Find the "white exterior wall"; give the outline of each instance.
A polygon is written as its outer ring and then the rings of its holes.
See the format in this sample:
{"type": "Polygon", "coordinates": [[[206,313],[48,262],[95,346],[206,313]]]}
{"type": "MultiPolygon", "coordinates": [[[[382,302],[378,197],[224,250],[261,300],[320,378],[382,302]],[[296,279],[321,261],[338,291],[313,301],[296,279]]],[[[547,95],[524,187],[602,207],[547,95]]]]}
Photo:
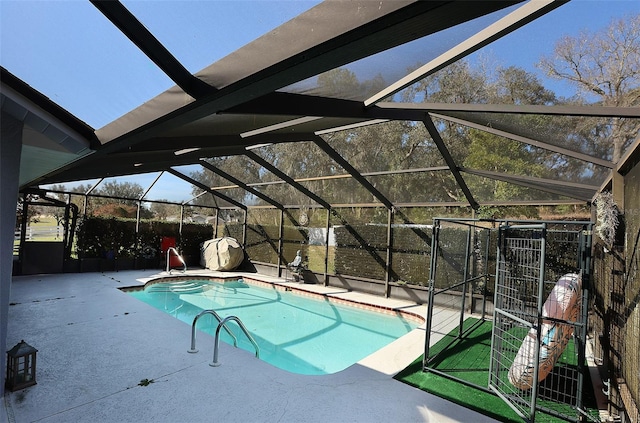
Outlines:
{"type": "Polygon", "coordinates": [[[16,209],[17,202],[22,142],[21,143],[23,123],[5,113],[2,113],[0,139],[0,366],[2,377],[0,385],[0,399],[4,394],[4,383],[6,375],[6,355],[7,347],[6,343],[8,323],[8,312],[12,274],[13,260],[13,249],[16,209]]]}

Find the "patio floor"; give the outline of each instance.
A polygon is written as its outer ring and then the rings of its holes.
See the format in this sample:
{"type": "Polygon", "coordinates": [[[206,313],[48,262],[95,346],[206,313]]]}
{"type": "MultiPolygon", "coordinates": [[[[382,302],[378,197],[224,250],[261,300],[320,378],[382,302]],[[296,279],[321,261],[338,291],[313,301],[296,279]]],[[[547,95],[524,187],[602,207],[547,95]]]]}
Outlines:
{"type": "MultiPolygon", "coordinates": [[[[190,326],[131,297],[117,288],[142,284],[153,275],[153,271],[122,271],[116,272],[23,276],[12,278],[7,343],[11,347],[23,339],[39,350],[37,357],[37,385],[15,392],[8,392],[0,406],[0,421],[17,422],[161,422],[178,421],[203,422],[488,422],[492,419],[397,381],[391,377],[420,355],[424,348],[424,325],[342,372],[321,376],[304,376],[286,372],[257,359],[250,353],[222,343],[220,349],[220,367],[210,367],[214,338],[201,332],[198,336],[198,354],[187,354],[190,343],[190,326]],[[153,380],[149,385],[140,384],[144,379],[153,380]]],[[[307,289],[375,304],[383,304],[417,310],[424,316],[425,306],[315,285],[302,285],[307,289]]],[[[434,315],[436,332],[432,337],[433,344],[458,324],[458,315],[451,311],[439,310],[434,315]]],[[[263,280],[300,285],[263,276],[263,280]]]]}

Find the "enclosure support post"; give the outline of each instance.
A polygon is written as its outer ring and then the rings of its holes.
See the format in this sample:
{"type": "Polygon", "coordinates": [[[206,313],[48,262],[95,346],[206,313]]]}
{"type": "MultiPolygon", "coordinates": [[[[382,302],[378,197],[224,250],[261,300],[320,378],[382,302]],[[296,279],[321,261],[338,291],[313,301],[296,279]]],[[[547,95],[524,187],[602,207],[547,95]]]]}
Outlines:
{"type": "Polygon", "coordinates": [[[247,229],[247,219],[248,221],[247,209],[245,208],[243,209],[244,217],[243,227],[242,240],[242,245],[246,245],[247,229]]]}
{"type": "Polygon", "coordinates": [[[135,247],[134,247],[136,252],[135,255],[136,259],[138,256],[138,251],[140,251],[139,242],[139,230],[140,218],[141,200],[138,200],[137,205],[136,219],[135,234],[136,234],[134,242],[135,247]]]}
{"type": "Polygon", "coordinates": [[[591,251],[592,245],[593,223],[589,223],[584,229],[582,233],[583,237],[582,238],[581,246],[582,250],[580,256],[579,268],[584,269],[582,276],[582,286],[590,290],[591,278],[591,258],[592,260],[591,251]]]}
{"type": "Polygon", "coordinates": [[[325,236],[325,244],[324,267],[324,286],[328,286],[329,278],[328,279],[329,251],[329,238],[330,220],[331,210],[329,207],[326,211],[326,223],[325,227],[326,231],[325,236]]]}
{"type": "Polygon", "coordinates": [[[278,249],[277,253],[278,261],[278,277],[281,277],[282,273],[282,268],[283,260],[286,267],[286,260],[284,260],[283,251],[283,237],[284,229],[283,231],[284,219],[284,209],[280,209],[280,217],[278,237],[278,249]]]}
{"type": "Polygon", "coordinates": [[[214,225],[214,230],[213,235],[214,239],[218,238],[218,225],[219,213],[219,209],[217,208],[216,207],[214,225]]]}
{"type": "Polygon", "coordinates": [[[624,213],[625,206],[624,201],[624,178],[621,173],[617,171],[613,171],[611,179],[612,188],[611,193],[612,191],[613,198],[620,212],[620,213],[624,213]]]}
{"type": "Polygon", "coordinates": [[[72,212],[70,219],[71,219],[70,224],[69,230],[70,236],[68,239],[68,243],[66,247],[67,253],[67,257],[71,258],[71,253],[75,235],[76,233],[76,228],[79,211],[77,206],[71,202],[71,195],[69,195],[69,207],[72,212]]]}
{"type": "Polygon", "coordinates": [[[425,333],[425,352],[424,352],[422,369],[425,371],[427,367],[429,359],[430,340],[434,302],[437,255],[438,242],[440,227],[440,220],[434,219],[432,231],[432,238],[430,255],[429,274],[428,300],[427,315],[425,333]]]}
{"type": "Polygon", "coordinates": [[[103,176],[101,179],[88,190],[84,193],[84,205],[83,216],[85,219],[87,215],[88,203],[88,198],[91,193],[103,182],[105,178],[103,176]]]}
{"type": "Polygon", "coordinates": [[[181,204],[180,212],[180,216],[179,231],[180,238],[182,238],[182,229],[184,217],[184,204],[185,203],[181,204]]]}
{"type": "Polygon", "coordinates": [[[64,216],[64,221],[63,244],[64,248],[63,257],[63,262],[66,262],[70,257],[70,249],[67,248],[68,245],[70,245],[69,235],[70,203],[70,195],[67,195],[67,199],[65,207],[64,216]]]}
{"type": "MultiPolygon", "coordinates": [[[[15,223],[16,203],[19,197],[19,188],[20,162],[22,150],[22,142],[24,123],[16,119],[2,109],[0,116],[2,123],[0,130],[0,185],[1,189],[0,214],[0,354],[0,374],[4,375],[6,360],[5,355],[8,329],[10,292],[12,283],[13,247],[15,236],[15,223]]],[[[0,386],[0,398],[4,398],[5,385],[3,382],[0,386]]],[[[23,244],[21,240],[20,248],[21,252],[23,244]]]]}
{"type": "Polygon", "coordinates": [[[394,220],[394,207],[388,209],[387,230],[386,260],[385,279],[385,297],[389,299],[390,293],[390,286],[392,266],[392,255],[393,235],[393,231],[392,227],[394,220]]]}
{"type": "Polygon", "coordinates": [[[486,229],[486,235],[484,259],[483,261],[485,268],[483,269],[484,273],[484,288],[482,293],[483,297],[482,310],[482,318],[484,321],[486,313],[487,295],[489,287],[490,275],[488,271],[488,267],[490,251],[491,235],[491,230],[486,229]]]}
{"type": "Polygon", "coordinates": [[[136,220],[136,224],[135,231],[137,235],[139,232],[140,214],[141,205],[141,201],[139,200],[137,201],[136,220]]]}

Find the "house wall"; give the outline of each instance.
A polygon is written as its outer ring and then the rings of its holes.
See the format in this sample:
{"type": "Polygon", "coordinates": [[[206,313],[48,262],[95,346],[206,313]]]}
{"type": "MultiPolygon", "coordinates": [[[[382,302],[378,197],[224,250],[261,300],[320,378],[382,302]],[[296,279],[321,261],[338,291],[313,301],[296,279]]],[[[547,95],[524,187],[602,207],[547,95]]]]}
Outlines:
{"type": "Polygon", "coordinates": [[[13,246],[15,225],[16,207],[18,196],[18,187],[22,141],[22,123],[3,112],[0,121],[2,122],[0,136],[0,372],[2,379],[0,386],[0,399],[4,394],[4,384],[6,368],[6,356],[4,352],[8,350],[6,343],[8,323],[8,310],[9,304],[13,262],[13,246]]]}

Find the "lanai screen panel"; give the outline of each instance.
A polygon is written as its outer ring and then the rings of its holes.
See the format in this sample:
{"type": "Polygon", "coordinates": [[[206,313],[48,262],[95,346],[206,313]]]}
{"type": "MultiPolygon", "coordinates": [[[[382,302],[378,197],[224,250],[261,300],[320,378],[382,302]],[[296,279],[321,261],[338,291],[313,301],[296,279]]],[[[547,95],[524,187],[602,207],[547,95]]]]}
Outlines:
{"type": "Polygon", "coordinates": [[[463,143],[451,147],[458,150],[463,158],[459,163],[461,167],[488,171],[509,173],[509,174],[552,179],[560,181],[582,183],[592,185],[597,185],[603,181],[602,176],[608,169],[559,153],[536,147],[506,138],[483,132],[471,130],[468,134],[468,139],[463,143]]]}
{"type": "MultiPolygon", "coordinates": [[[[300,206],[318,205],[316,200],[281,178],[281,174],[301,184],[307,182],[313,184],[310,179],[319,180],[325,177],[330,177],[338,171],[331,158],[322,151],[313,142],[301,141],[267,145],[263,147],[250,150],[275,168],[273,173],[270,168],[261,167],[260,174],[260,180],[251,186],[283,205],[300,206]]],[[[312,193],[318,194],[311,188],[312,193]]]]}
{"type": "Polygon", "coordinates": [[[611,15],[618,15],[620,10],[624,10],[629,4],[625,0],[619,1],[615,0],[610,2],[572,1],[567,2],[551,12],[537,18],[525,26],[514,31],[507,36],[494,41],[474,54],[474,56],[493,56],[496,62],[505,67],[514,65],[531,68],[541,59],[536,54],[523,55],[511,47],[519,44],[520,50],[533,52],[544,51],[552,55],[556,39],[552,37],[541,37],[540,34],[552,30],[560,34],[569,34],[576,28],[580,30],[593,30],[597,28],[588,28],[587,23],[599,17],[607,24],[611,15]]]}
{"type": "MultiPolygon", "coordinates": [[[[205,191],[200,191],[195,197],[191,204],[194,204],[208,206],[220,209],[237,209],[238,207],[234,204],[228,201],[213,194],[209,193],[205,191]]],[[[215,190],[216,192],[232,198],[233,198],[228,191],[224,190],[215,190]]]]}
{"type": "MultiPolygon", "coordinates": [[[[637,133],[634,129],[640,127],[640,119],[580,116],[555,116],[531,114],[523,115],[500,113],[462,112],[439,112],[438,114],[477,124],[492,129],[506,132],[521,137],[537,142],[543,146],[547,144],[552,147],[559,147],[577,153],[590,156],[595,160],[608,161],[612,160],[614,147],[612,139],[615,124],[623,129],[622,135],[626,138],[622,151],[623,155],[631,144],[637,133]]],[[[585,113],[589,113],[589,105],[579,107],[585,113]]]]}
{"type": "Polygon", "coordinates": [[[559,193],[570,196],[579,194],[576,198],[584,200],[592,197],[602,180],[602,174],[606,174],[608,169],[568,155],[569,151],[552,151],[481,130],[467,127],[456,122],[436,119],[435,123],[438,134],[443,140],[444,145],[457,167],[463,172],[462,176],[471,193],[478,201],[482,198],[497,200],[550,200],[549,196],[521,190],[527,187],[537,187],[543,192],[559,193]],[[482,179],[469,178],[471,174],[480,175],[482,179]]]}
{"type": "Polygon", "coordinates": [[[266,263],[279,264],[278,254],[280,211],[273,209],[251,209],[247,214],[246,242],[245,247],[247,254],[251,257],[253,261],[266,263]]]}
{"type": "Polygon", "coordinates": [[[299,206],[301,207],[314,206],[318,204],[311,198],[301,192],[293,186],[282,181],[279,183],[260,187],[260,191],[281,204],[285,206],[290,206],[294,207],[299,206]]]}
{"type": "Polygon", "coordinates": [[[325,141],[362,174],[366,175],[371,172],[391,171],[438,166],[442,166],[446,164],[421,122],[403,121],[389,121],[321,135],[325,141]]]}
{"type": "Polygon", "coordinates": [[[125,5],[165,46],[192,74],[199,71],[213,62],[231,53],[259,37],[316,5],[319,1],[298,0],[294,2],[288,1],[268,1],[217,2],[201,1],[156,2],[152,5],[136,1],[122,1],[125,5]],[[242,30],[236,30],[241,23],[242,30]]]}
{"type": "Polygon", "coordinates": [[[197,193],[194,194],[192,185],[185,181],[183,181],[164,171],[161,176],[159,173],[148,174],[153,177],[150,184],[143,185],[147,191],[144,199],[153,200],[166,200],[174,202],[184,202],[193,198],[197,193]]]}
{"type": "Polygon", "coordinates": [[[318,195],[332,205],[337,204],[342,205],[353,204],[355,208],[359,204],[365,204],[380,203],[370,192],[357,181],[349,176],[343,174],[339,177],[331,179],[323,179],[311,181],[300,181],[301,185],[318,195]]]}
{"type": "Polygon", "coordinates": [[[430,61],[515,9],[518,6],[512,6],[490,14],[435,33],[348,64],[283,88],[281,92],[300,93],[328,97],[362,101],[366,99],[407,74],[416,68],[430,61]]]}
{"type": "Polygon", "coordinates": [[[471,174],[464,172],[463,176],[468,186],[472,187],[472,191],[476,200],[481,204],[494,204],[509,205],[510,203],[527,202],[531,204],[542,204],[546,202],[555,201],[560,202],[571,201],[575,202],[583,201],[583,199],[578,199],[570,195],[571,189],[567,188],[557,192],[548,192],[541,189],[551,188],[541,183],[540,189],[519,185],[514,183],[501,181],[471,174]]]}
{"type": "Polygon", "coordinates": [[[244,147],[269,142],[262,137],[246,137],[245,133],[296,119],[298,115],[273,115],[265,113],[259,114],[244,114],[223,113],[209,115],[180,126],[170,128],[163,132],[162,137],[169,139],[176,137],[193,137],[197,141],[198,137],[206,137],[209,141],[209,145],[202,149],[206,152],[210,150],[215,153],[216,149],[226,148],[235,148],[239,153],[244,147]],[[219,136],[222,143],[216,143],[212,142],[211,136],[219,136]]]}
{"type": "Polygon", "coordinates": [[[214,170],[210,170],[206,165],[202,165],[199,169],[196,175],[197,179],[212,186],[223,186],[236,185],[226,177],[225,173],[246,184],[256,183],[261,181],[264,170],[261,165],[251,160],[247,157],[243,155],[234,155],[232,156],[219,156],[206,159],[207,163],[212,167],[223,172],[222,174],[218,174],[214,170]]]}
{"type": "MultiPolygon", "coordinates": [[[[420,102],[431,97],[428,101],[458,103],[516,104],[523,105],[579,102],[603,105],[602,99],[586,84],[580,91],[576,84],[566,79],[553,79],[547,76],[545,67],[540,65],[543,58],[554,58],[556,45],[566,36],[578,39],[578,44],[584,40],[591,40],[596,32],[603,31],[608,25],[626,16],[631,17],[639,11],[638,7],[623,1],[601,2],[574,1],[567,2],[510,33],[495,40],[464,58],[460,62],[438,72],[427,73],[428,77],[394,96],[392,101],[420,102]],[[469,78],[461,78],[457,87],[441,90],[443,84],[436,81],[444,81],[460,74],[460,70],[464,70],[469,78]],[[473,86],[477,89],[463,91],[473,86]],[[528,92],[523,91],[522,87],[528,87],[528,92]]],[[[611,47],[605,54],[614,54],[611,47]]],[[[601,81],[608,81],[605,76],[601,81]]]]}
{"type": "Polygon", "coordinates": [[[386,262],[387,230],[386,225],[388,214],[387,208],[382,207],[368,208],[364,209],[355,207],[337,207],[331,215],[330,221],[335,237],[335,249],[334,270],[336,274],[340,274],[372,279],[385,280],[386,262]],[[353,265],[358,262],[358,266],[353,265]]]}
{"type": "Polygon", "coordinates": [[[245,191],[238,188],[218,187],[213,187],[211,190],[217,194],[214,194],[196,186],[193,192],[194,192],[193,199],[189,202],[191,204],[214,207],[215,208],[237,209],[238,205],[231,202],[227,199],[231,199],[242,204],[247,200],[247,195],[245,191]]]}
{"type": "Polygon", "coordinates": [[[402,203],[427,203],[465,201],[464,194],[459,189],[450,171],[446,168],[438,171],[415,171],[408,173],[401,173],[393,175],[375,175],[366,177],[388,200],[395,204],[402,203]]]}
{"type": "MultiPolygon", "coordinates": [[[[314,143],[310,141],[297,141],[270,145],[263,148],[251,150],[293,179],[303,178],[328,176],[343,173],[345,172],[325,153],[314,143]]],[[[275,179],[279,179],[274,174],[266,177],[275,179]]]]}
{"type": "Polygon", "coordinates": [[[71,183],[51,184],[41,185],[42,188],[47,189],[55,190],[57,188],[64,188],[63,190],[70,193],[85,194],[87,190],[93,186],[101,180],[97,179],[86,179],[88,180],[75,181],[71,183]]]}

